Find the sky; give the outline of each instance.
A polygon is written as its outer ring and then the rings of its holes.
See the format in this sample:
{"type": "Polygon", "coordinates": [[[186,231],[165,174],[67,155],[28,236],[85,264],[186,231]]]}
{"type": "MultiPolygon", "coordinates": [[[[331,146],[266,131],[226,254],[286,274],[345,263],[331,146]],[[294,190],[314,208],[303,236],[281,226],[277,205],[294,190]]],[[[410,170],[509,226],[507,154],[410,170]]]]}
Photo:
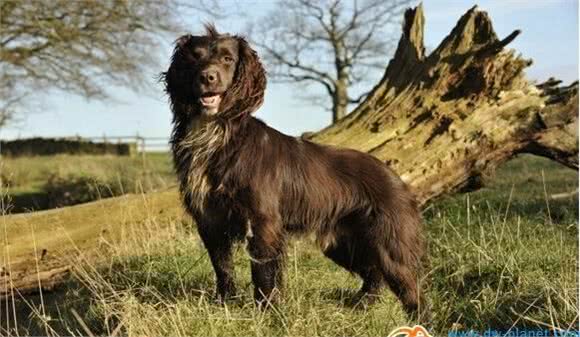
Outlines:
{"type": "MultiPolygon", "coordinates": [[[[491,0],[479,1],[457,0],[424,0],[425,26],[425,44],[428,51],[433,50],[452,29],[461,15],[475,4],[489,13],[498,37],[503,38],[517,28],[523,31],[508,47],[519,51],[524,57],[533,59],[534,63],[526,72],[529,79],[541,81],[553,76],[569,83],[578,79],[578,0],[491,0]]],[[[113,88],[113,101],[89,101],[84,98],[61,92],[52,92],[46,95],[38,93],[42,108],[23,116],[19,123],[0,129],[0,139],[26,138],[35,136],[50,137],[61,137],[78,135],[88,137],[104,136],[111,137],[139,135],[147,137],[169,137],[171,130],[171,113],[161,85],[156,82],[156,75],[167,68],[172,49],[171,38],[158,49],[161,61],[160,69],[151,69],[147,77],[151,82],[151,91],[136,93],[124,88],[113,88]]],[[[307,131],[316,131],[328,125],[331,119],[330,113],[323,108],[298,99],[296,94],[303,90],[319,90],[313,86],[302,89],[290,84],[279,84],[269,83],[264,104],[256,116],[275,128],[287,134],[298,135],[307,131]]],[[[248,17],[260,17],[272,9],[275,1],[240,1],[248,11],[242,15],[231,15],[225,20],[216,21],[219,30],[234,33],[243,32],[248,17]]],[[[202,22],[208,21],[206,17],[190,16],[183,19],[192,33],[202,33],[202,22]]]]}

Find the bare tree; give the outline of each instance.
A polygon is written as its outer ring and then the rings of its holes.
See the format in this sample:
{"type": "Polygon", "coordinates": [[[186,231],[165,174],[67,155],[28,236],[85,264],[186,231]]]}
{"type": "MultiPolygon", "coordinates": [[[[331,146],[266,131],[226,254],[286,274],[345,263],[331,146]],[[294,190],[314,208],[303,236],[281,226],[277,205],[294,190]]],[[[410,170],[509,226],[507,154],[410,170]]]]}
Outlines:
{"type": "Polygon", "coordinates": [[[203,0],[194,4],[173,0],[158,1],[152,0],[69,1],[64,0],[39,1],[35,0],[2,0],[0,6],[0,127],[30,108],[30,104],[37,101],[39,95],[57,89],[89,98],[100,99],[110,98],[107,87],[118,85],[134,89],[142,89],[148,75],[147,69],[156,63],[161,40],[173,39],[180,29],[179,18],[183,11],[202,12],[210,16],[220,11],[216,0],[203,0]]]}
{"type": "MultiPolygon", "coordinates": [[[[362,84],[370,85],[378,80],[395,44],[403,11],[409,0],[354,0],[350,1],[330,0],[315,1],[303,0],[287,0],[279,2],[274,10],[251,27],[252,41],[262,49],[264,58],[269,66],[268,70],[274,81],[296,83],[301,86],[312,83],[322,85],[331,102],[333,123],[346,115],[349,104],[358,103],[367,95],[369,89],[361,90],[362,84]]],[[[310,96],[319,102],[321,96],[310,96]]]]}

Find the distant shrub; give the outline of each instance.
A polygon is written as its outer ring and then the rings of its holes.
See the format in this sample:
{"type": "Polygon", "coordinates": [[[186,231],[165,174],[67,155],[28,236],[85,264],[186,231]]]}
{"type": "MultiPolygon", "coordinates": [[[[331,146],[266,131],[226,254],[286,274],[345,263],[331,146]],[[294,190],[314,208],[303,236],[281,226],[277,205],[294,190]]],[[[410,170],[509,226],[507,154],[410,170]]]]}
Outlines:
{"type": "Polygon", "coordinates": [[[68,206],[92,201],[105,198],[122,195],[124,192],[120,184],[107,182],[93,176],[69,174],[64,176],[57,174],[51,174],[43,187],[43,191],[48,195],[48,207],[51,208],[68,206]]]}
{"type": "Polygon", "coordinates": [[[0,162],[0,192],[11,196],[11,213],[15,213],[59,207],[87,202],[128,193],[143,193],[167,187],[175,181],[170,158],[167,154],[148,154],[147,157],[107,155],[65,155],[21,157],[1,157],[0,162]]]}
{"type": "Polygon", "coordinates": [[[0,141],[0,154],[11,157],[40,155],[42,156],[60,154],[72,154],[76,155],[83,154],[90,154],[101,155],[105,154],[124,155],[134,155],[137,151],[137,144],[133,142],[118,143],[96,142],[80,139],[40,138],[31,138],[8,141],[0,141]]]}

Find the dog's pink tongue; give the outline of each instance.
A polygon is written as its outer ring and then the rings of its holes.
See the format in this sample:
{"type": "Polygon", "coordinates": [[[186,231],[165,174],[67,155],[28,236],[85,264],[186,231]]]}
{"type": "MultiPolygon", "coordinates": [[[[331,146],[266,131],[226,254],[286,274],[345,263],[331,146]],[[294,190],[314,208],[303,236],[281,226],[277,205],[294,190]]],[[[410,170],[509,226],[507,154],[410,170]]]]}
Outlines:
{"type": "Polygon", "coordinates": [[[203,105],[209,107],[213,107],[217,106],[220,102],[221,99],[219,95],[214,95],[216,96],[211,96],[201,97],[200,100],[202,104],[203,105]]]}

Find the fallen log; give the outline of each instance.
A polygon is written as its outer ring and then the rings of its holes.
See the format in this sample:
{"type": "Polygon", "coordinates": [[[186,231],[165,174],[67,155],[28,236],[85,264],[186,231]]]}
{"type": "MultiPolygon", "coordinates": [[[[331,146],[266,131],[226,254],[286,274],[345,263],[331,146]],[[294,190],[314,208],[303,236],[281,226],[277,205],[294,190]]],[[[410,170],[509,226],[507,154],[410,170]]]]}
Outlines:
{"type": "Polygon", "coordinates": [[[58,209],[11,215],[1,215],[0,230],[4,235],[0,239],[0,300],[18,300],[25,295],[52,290],[69,278],[74,265],[80,261],[84,263],[99,263],[95,251],[102,252],[111,242],[122,242],[131,239],[131,234],[147,231],[151,223],[168,224],[189,220],[183,218],[184,213],[175,188],[141,195],[131,194],[58,209]]]}
{"type": "Polygon", "coordinates": [[[578,82],[560,88],[559,81],[552,79],[537,86],[525,78],[524,70],[531,62],[504,48],[521,33],[518,29],[503,39],[497,38],[488,14],[473,7],[462,16],[453,30],[432,53],[426,56],[423,41],[424,18],[422,6],[406,10],[402,36],[393,59],[389,63],[382,79],[363,102],[350,114],[336,123],[307,137],[316,142],[352,148],[367,152],[385,161],[411,185],[422,204],[439,196],[455,192],[473,191],[483,186],[485,177],[491,175],[498,165],[521,153],[529,153],[546,157],[574,169],[578,169],[578,82]]]}
{"type": "Polygon", "coordinates": [[[54,263],[51,267],[43,266],[43,269],[32,269],[25,267],[13,266],[14,270],[10,272],[5,270],[0,271],[0,300],[6,299],[19,298],[22,296],[36,293],[41,290],[46,291],[50,291],[67,279],[70,273],[71,266],[61,263],[54,263]]]}

